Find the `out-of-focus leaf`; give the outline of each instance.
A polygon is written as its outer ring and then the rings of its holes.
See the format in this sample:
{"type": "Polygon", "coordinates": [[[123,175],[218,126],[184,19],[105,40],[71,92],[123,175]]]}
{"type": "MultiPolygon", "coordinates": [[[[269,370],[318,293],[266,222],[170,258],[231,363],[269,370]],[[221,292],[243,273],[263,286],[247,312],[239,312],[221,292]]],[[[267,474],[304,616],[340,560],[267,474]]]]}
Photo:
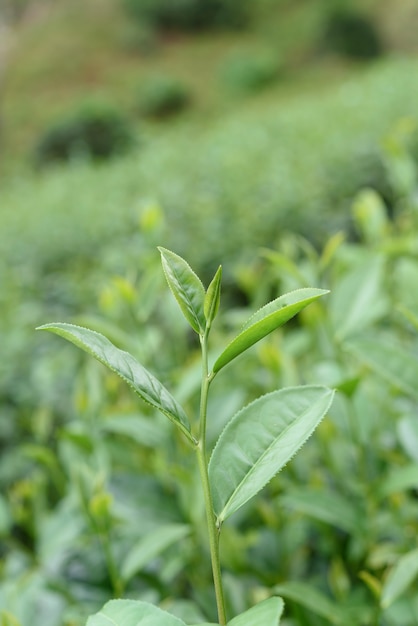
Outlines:
{"type": "Polygon", "coordinates": [[[121,573],[123,580],[128,581],[134,575],[143,568],[154,558],[174,543],[180,540],[189,534],[190,530],[189,526],[177,524],[163,525],[154,531],[144,536],[137,544],[132,546],[128,554],[121,567],[121,573]]]}
{"type": "Polygon", "coordinates": [[[374,189],[364,189],[356,197],[353,204],[353,213],[357,227],[364,239],[368,243],[375,243],[382,239],[387,234],[389,227],[386,208],[382,199],[374,189]]]}
{"type": "Polygon", "coordinates": [[[149,603],[140,601],[128,600],[112,600],[105,604],[101,611],[89,617],[85,626],[141,626],[142,623],[145,626],[186,626],[184,622],[168,613],[149,603]]]}
{"type": "Polygon", "coordinates": [[[187,262],[180,256],[164,248],[159,247],[164,272],[169,286],[185,317],[194,330],[199,334],[203,334],[206,326],[206,320],[204,311],[205,293],[203,285],[198,277],[193,271],[187,262]]]}
{"type": "Polygon", "coordinates": [[[1,611],[0,614],[0,626],[20,626],[20,622],[10,613],[7,611],[1,611]]]}
{"type": "Polygon", "coordinates": [[[401,557],[391,570],[383,586],[381,598],[381,604],[382,608],[386,609],[407,590],[418,574],[418,549],[416,549],[401,557]]]}
{"type": "Polygon", "coordinates": [[[279,327],[284,324],[312,302],[329,292],[326,290],[310,288],[306,288],[290,292],[281,296],[263,307],[247,320],[238,336],[235,337],[218,358],[213,367],[213,371],[216,373],[231,361],[250,347],[279,327]]]}
{"type": "Polygon", "coordinates": [[[214,509],[220,523],[257,493],[292,457],[309,437],[330,407],[334,392],[326,387],[312,386],[284,389],[262,396],[237,413],[228,424],[221,435],[213,451],[209,465],[209,476],[212,490],[214,509]]]}
{"type": "Polygon", "coordinates": [[[289,599],[301,605],[310,610],[317,615],[328,620],[333,624],[337,625],[346,626],[347,622],[347,617],[342,609],[328,597],[310,585],[305,583],[295,581],[281,584],[274,587],[274,592],[282,595],[285,599],[289,599]]]}
{"type": "Polygon", "coordinates": [[[130,354],[115,347],[106,337],[92,330],[66,323],[54,323],[41,326],[37,330],[48,330],[68,340],[91,355],[118,375],[147,403],[159,410],[178,426],[190,441],[194,443],[188,419],[184,411],[158,379],[149,372],[130,354]]]}
{"type": "Polygon", "coordinates": [[[144,446],[154,447],[161,443],[162,440],[166,439],[165,433],[161,427],[161,420],[154,420],[138,414],[132,415],[114,415],[101,421],[99,426],[102,431],[109,433],[113,433],[125,436],[144,446]]]}
{"type": "Polygon", "coordinates": [[[388,475],[383,478],[378,493],[381,498],[391,494],[409,489],[418,487],[418,464],[414,463],[401,468],[392,469],[388,475]]]}
{"type": "Polygon", "coordinates": [[[387,311],[387,301],[382,287],[384,274],[384,258],[375,256],[346,274],[334,287],[329,302],[330,317],[337,339],[341,341],[347,337],[364,329],[381,317],[387,311]]]}
{"type": "Polygon", "coordinates": [[[349,533],[356,533],[361,526],[362,520],[354,505],[340,494],[313,490],[306,488],[296,488],[283,496],[280,501],[283,506],[287,506],[299,512],[303,513],[316,519],[342,529],[349,533]]]}
{"type": "Polygon", "coordinates": [[[416,415],[406,415],[400,419],[397,426],[399,440],[409,457],[418,463],[418,420],[416,419],[416,415]]]}
{"type": "Polygon", "coordinates": [[[376,338],[361,337],[346,343],[346,348],[352,353],[361,361],[368,365],[385,379],[393,386],[398,388],[407,394],[418,400],[418,359],[406,351],[402,346],[390,343],[376,338]]]}

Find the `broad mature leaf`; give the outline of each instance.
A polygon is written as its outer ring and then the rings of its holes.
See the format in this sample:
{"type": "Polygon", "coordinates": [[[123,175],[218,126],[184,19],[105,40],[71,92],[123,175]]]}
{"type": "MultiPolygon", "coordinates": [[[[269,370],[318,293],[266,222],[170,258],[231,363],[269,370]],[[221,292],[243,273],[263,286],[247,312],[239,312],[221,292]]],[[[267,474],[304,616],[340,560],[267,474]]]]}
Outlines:
{"type": "Polygon", "coordinates": [[[386,609],[405,592],[418,575],[418,549],[415,549],[400,558],[398,562],[394,566],[389,573],[382,590],[381,601],[382,608],[386,609]]]}
{"type": "Polygon", "coordinates": [[[222,275],[222,266],[219,266],[217,271],[207,290],[204,301],[204,312],[208,325],[211,325],[217,314],[219,308],[220,300],[221,285],[222,275]]]}
{"type": "Polygon", "coordinates": [[[305,583],[295,581],[281,584],[274,587],[274,592],[282,595],[286,599],[292,600],[310,610],[315,614],[330,621],[332,624],[346,626],[348,617],[345,611],[341,609],[338,605],[325,595],[310,585],[305,583]]]}
{"type": "Polygon", "coordinates": [[[270,597],[229,621],[227,626],[278,626],[283,611],[284,605],[283,600],[278,597],[270,597]]]}
{"type": "Polygon", "coordinates": [[[170,524],[161,526],[155,530],[145,535],[137,544],[132,546],[128,554],[121,567],[121,573],[123,580],[128,581],[134,575],[143,568],[154,558],[174,543],[179,541],[190,533],[190,526],[179,524],[170,524]]]}
{"type": "Polygon", "coordinates": [[[184,411],[159,380],[149,372],[130,354],[115,347],[106,337],[92,330],[66,323],[54,323],[41,326],[37,330],[47,330],[61,336],[88,353],[121,377],[144,401],[160,411],[179,427],[189,440],[194,443],[188,419],[184,411]]]}
{"type": "Polygon", "coordinates": [[[199,334],[203,334],[206,327],[206,320],[204,311],[205,291],[202,282],[183,258],[176,254],[164,248],[158,247],[161,255],[163,269],[169,286],[185,317],[194,330],[199,334]]]}
{"type": "Polygon", "coordinates": [[[262,396],[237,413],[227,425],[214,448],[209,465],[209,477],[212,491],[214,510],[220,523],[244,504],[269,482],[274,475],[287,463],[310,436],[330,407],[334,391],[323,386],[304,386],[284,389],[262,396]]]}
{"type": "Polygon", "coordinates": [[[140,601],[128,600],[111,600],[105,604],[101,611],[89,617],[85,626],[186,626],[184,622],[168,613],[149,603],[140,601]]]}
{"type": "Polygon", "coordinates": [[[403,346],[388,342],[379,338],[373,338],[364,337],[348,342],[345,347],[361,361],[369,366],[384,378],[392,385],[397,388],[418,400],[418,359],[411,354],[407,352],[403,346]]]}
{"type": "Polygon", "coordinates": [[[216,373],[231,361],[250,347],[292,318],[308,305],[322,296],[330,292],[326,290],[311,288],[302,288],[283,295],[261,308],[252,316],[247,321],[242,328],[238,336],[234,338],[218,358],[215,363],[212,372],[216,373]]]}

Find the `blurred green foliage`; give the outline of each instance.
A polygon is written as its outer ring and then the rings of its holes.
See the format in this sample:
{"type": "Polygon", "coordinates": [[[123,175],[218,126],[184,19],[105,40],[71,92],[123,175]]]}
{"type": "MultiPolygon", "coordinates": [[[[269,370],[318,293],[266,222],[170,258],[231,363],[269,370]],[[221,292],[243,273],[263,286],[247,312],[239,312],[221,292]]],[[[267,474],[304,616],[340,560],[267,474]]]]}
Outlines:
{"type": "Polygon", "coordinates": [[[176,29],[187,31],[205,30],[216,27],[221,28],[241,27],[248,22],[249,0],[122,0],[129,13],[140,21],[146,21],[157,28],[176,29]]]}
{"type": "MultiPolygon", "coordinates": [[[[217,57],[207,39],[179,56],[179,46],[166,48],[143,23],[146,43],[159,48],[164,66],[186,67],[198,76],[193,86],[201,116],[177,122],[160,133],[153,127],[141,129],[141,148],[108,163],[76,158],[67,166],[30,174],[16,170],[1,186],[0,273],[0,623],[5,626],[78,626],[114,593],[114,567],[124,573],[125,595],[155,602],[190,623],[215,619],[201,502],[181,443],[166,420],[140,406],[115,378],[68,346],[35,334],[34,326],[60,318],[94,327],[131,352],[160,377],[190,412],[196,408],[200,374],[193,341],[164,288],[155,246],[162,244],[184,255],[207,278],[221,261],[227,269],[223,301],[232,308],[214,340],[219,347],[237,324],[274,295],[308,285],[332,289],[329,299],[306,311],[290,328],[276,333],[241,361],[240,373],[231,365],[227,383],[217,382],[210,410],[209,437],[211,441],[239,406],[271,388],[304,383],[330,384],[340,390],[334,407],[304,451],[268,487],[262,498],[226,524],[222,553],[230,612],[239,612],[273,592],[286,598],[285,626],[336,624],[402,626],[413,624],[418,613],[416,583],[418,458],[417,395],[418,265],[416,80],[416,59],[388,58],[353,74],[338,65],[338,78],[330,88],[312,71],[303,99],[290,80],[287,91],[266,91],[248,100],[242,109],[205,110],[219,80],[218,70],[236,45],[228,40],[217,57]],[[214,65],[206,72],[208,54],[214,65]]],[[[34,60],[9,79],[4,102],[4,133],[16,129],[18,150],[27,145],[18,134],[34,121],[33,133],[59,103],[61,90],[77,76],[83,89],[95,81],[123,101],[123,110],[132,109],[139,65],[134,63],[130,83],[114,50],[111,56],[81,47],[78,36],[88,24],[75,15],[69,43],[53,22],[51,39],[62,53],[49,56],[49,71],[57,91],[38,82],[44,46],[27,43],[34,60]],[[32,101],[22,85],[32,83],[32,101]]],[[[297,30],[275,18],[259,27],[272,42],[285,46],[284,62],[300,68],[316,47],[325,15],[318,3],[279,3],[297,30]]],[[[102,15],[95,6],[88,41],[103,38],[102,15]]]]}
{"type": "MultiPolygon", "coordinates": [[[[66,230],[43,231],[43,244],[51,247],[49,254],[24,258],[17,244],[2,275],[1,328],[3,347],[1,382],[0,543],[1,547],[0,606],[24,626],[77,626],[114,594],[155,602],[190,623],[215,619],[202,504],[184,445],[167,420],[137,402],[127,389],[99,365],[84,359],[76,350],[33,332],[33,327],[46,319],[66,319],[104,331],[119,347],[128,349],[161,379],[191,414],[197,407],[200,378],[198,351],[163,284],[155,244],[166,240],[164,212],[151,201],[138,212],[129,232],[115,229],[95,247],[80,229],[79,247],[65,253],[66,230]],[[123,573],[123,589],[115,587],[114,569],[123,573]]],[[[229,611],[236,614],[273,592],[286,598],[286,625],[343,624],[404,626],[416,615],[418,598],[415,591],[418,475],[416,404],[418,303],[415,286],[418,278],[417,168],[408,148],[414,128],[411,120],[402,120],[385,138],[382,155],[393,190],[392,220],[381,197],[368,188],[354,198],[351,215],[354,238],[338,232],[318,251],[309,240],[297,234],[284,233],[251,262],[234,261],[231,279],[239,288],[223,295],[233,306],[213,336],[214,348],[223,345],[232,328],[270,297],[308,284],[331,289],[331,294],[302,313],[297,322],[264,342],[214,385],[208,423],[210,444],[237,407],[270,389],[306,383],[328,384],[338,389],[337,400],[315,436],[253,504],[248,504],[226,524],[222,552],[229,611]]],[[[50,223],[58,225],[59,217],[50,216],[50,223]]]]}
{"type": "Polygon", "coordinates": [[[157,118],[166,118],[178,113],[188,107],[192,99],[192,94],[185,84],[171,76],[156,75],[150,78],[142,83],[138,91],[137,102],[137,106],[139,113],[146,117],[157,118]]]}

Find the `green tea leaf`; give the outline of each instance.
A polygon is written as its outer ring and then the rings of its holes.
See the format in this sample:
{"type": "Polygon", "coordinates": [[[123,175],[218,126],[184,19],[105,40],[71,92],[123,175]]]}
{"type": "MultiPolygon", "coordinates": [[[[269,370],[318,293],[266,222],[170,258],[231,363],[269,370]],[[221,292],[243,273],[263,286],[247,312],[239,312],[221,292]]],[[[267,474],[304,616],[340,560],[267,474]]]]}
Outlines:
{"type": "Polygon", "coordinates": [[[303,288],[285,294],[267,304],[258,311],[244,324],[239,335],[235,337],[218,358],[215,363],[213,368],[213,372],[217,372],[232,360],[277,328],[281,326],[293,317],[309,304],[329,292],[326,290],[311,288],[303,288]]]}
{"type": "Polygon", "coordinates": [[[149,372],[130,354],[115,347],[106,337],[92,330],[66,323],[54,323],[41,326],[37,330],[47,330],[61,336],[88,353],[121,377],[144,401],[160,411],[179,427],[189,440],[194,443],[187,416],[182,408],[158,379],[149,372]]]}
{"type": "Polygon", "coordinates": [[[89,617],[85,626],[140,626],[142,623],[145,626],[186,626],[184,622],[168,613],[149,603],[140,601],[128,600],[111,600],[105,604],[101,611],[89,617]]]}
{"type": "Polygon", "coordinates": [[[237,413],[228,424],[221,435],[213,451],[209,465],[209,475],[213,498],[214,510],[218,518],[218,522],[222,522],[251,498],[290,460],[312,433],[330,407],[334,392],[326,387],[316,386],[307,386],[284,389],[262,396],[237,413]]]}
{"type": "Polygon", "coordinates": [[[161,526],[154,531],[145,535],[137,544],[132,546],[128,554],[121,567],[121,572],[122,578],[126,581],[130,580],[136,573],[142,569],[154,558],[170,546],[186,536],[190,533],[190,526],[179,524],[170,524],[161,526]]]}
{"type": "Polygon", "coordinates": [[[283,600],[278,597],[270,597],[229,621],[227,626],[278,626],[280,621],[284,606],[283,600]]]}
{"type": "Polygon", "coordinates": [[[164,272],[169,286],[185,317],[194,330],[199,334],[203,334],[206,327],[206,320],[204,311],[205,291],[202,283],[185,260],[178,255],[164,248],[159,247],[164,272]]]}
{"type": "Polygon", "coordinates": [[[208,325],[210,326],[217,314],[219,308],[220,300],[220,295],[222,275],[222,268],[220,265],[214,277],[209,286],[205,296],[204,305],[204,312],[208,325]]]}
{"type": "Polygon", "coordinates": [[[356,356],[361,361],[369,366],[384,378],[391,384],[418,400],[418,389],[417,385],[418,377],[418,359],[411,354],[407,352],[403,346],[390,343],[385,340],[364,337],[346,343],[346,348],[356,356]]]}
{"type": "Polygon", "coordinates": [[[383,586],[381,598],[381,604],[382,608],[386,609],[402,594],[406,591],[418,574],[418,549],[416,549],[401,557],[391,570],[383,586]]]}
{"type": "Polygon", "coordinates": [[[344,626],[347,624],[347,616],[344,610],[340,609],[336,603],[310,585],[305,583],[294,581],[276,585],[273,592],[283,595],[285,599],[289,599],[310,610],[317,615],[330,621],[332,624],[344,626]]]}

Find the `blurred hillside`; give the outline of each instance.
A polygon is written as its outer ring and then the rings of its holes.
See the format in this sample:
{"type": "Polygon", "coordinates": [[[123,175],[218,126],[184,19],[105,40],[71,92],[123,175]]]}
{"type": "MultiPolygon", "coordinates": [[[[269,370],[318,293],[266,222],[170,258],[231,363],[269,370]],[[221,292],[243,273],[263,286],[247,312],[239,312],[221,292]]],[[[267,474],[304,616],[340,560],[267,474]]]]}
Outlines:
{"type": "MultiPolygon", "coordinates": [[[[226,115],[236,115],[237,110],[254,106],[252,102],[239,96],[246,90],[263,93],[261,100],[281,102],[294,95],[301,97],[364,69],[357,59],[328,48],[324,45],[328,15],[335,10],[354,11],[367,18],[375,28],[381,42],[381,57],[417,53],[418,8],[414,0],[370,0],[366,2],[332,2],[328,0],[301,0],[297,2],[270,0],[250,4],[245,25],[211,28],[157,27],[145,17],[139,17],[127,10],[128,0],[3,0],[0,10],[0,66],[3,75],[0,108],[2,123],[2,171],[10,171],[10,163],[27,163],[38,139],[50,126],[82,105],[86,99],[100,99],[112,104],[139,124],[144,124],[137,112],[140,90],[156,75],[172,76],[188,88],[193,105],[180,122],[193,124],[200,121],[206,125],[226,115]],[[269,65],[277,74],[268,91],[257,88],[257,80],[268,82],[269,65]]],[[[153,132],[166,132],[167,128],[151,123],[153,132]]],[[[259,102],[261,117],[263,104],[259,102]]]]}

